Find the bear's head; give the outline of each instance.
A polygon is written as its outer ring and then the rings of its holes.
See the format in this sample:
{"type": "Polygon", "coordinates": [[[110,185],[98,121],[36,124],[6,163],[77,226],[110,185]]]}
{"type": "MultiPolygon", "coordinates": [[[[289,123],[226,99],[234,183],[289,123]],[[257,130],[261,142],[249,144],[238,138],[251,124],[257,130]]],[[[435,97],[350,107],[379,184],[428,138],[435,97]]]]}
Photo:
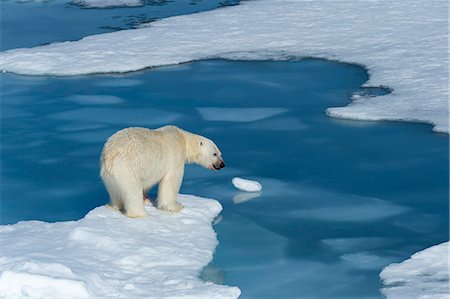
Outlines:
{"type": "Polygon", "coordinates": [[[200,153],[197,163],[206,168],[213,170],[219,170],[225,167],[224,161],[222,157],[222,153],[221,152],[214,142],[209,139],[202,136],[198,136],[200,137],[197,142],[197,146],[199,147],[200,153]]]}

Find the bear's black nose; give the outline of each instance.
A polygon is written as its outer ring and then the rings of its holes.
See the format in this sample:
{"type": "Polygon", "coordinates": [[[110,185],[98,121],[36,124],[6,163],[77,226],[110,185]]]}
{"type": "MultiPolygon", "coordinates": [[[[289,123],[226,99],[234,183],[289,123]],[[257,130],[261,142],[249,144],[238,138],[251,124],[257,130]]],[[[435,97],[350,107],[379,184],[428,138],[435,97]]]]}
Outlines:
{"type": "Polygon", "coordinates": [[[220,168],[224,168],[225,166],[224,162],[222,161],[220,164],[220,168]]]}

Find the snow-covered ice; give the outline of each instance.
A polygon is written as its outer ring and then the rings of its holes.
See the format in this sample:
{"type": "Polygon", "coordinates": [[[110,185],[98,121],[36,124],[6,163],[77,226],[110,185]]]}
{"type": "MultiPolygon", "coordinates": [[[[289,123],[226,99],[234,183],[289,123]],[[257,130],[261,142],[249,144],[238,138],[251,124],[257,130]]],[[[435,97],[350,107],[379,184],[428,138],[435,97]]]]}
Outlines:
{"type": "Polygon", "coordinates": [[[391,264],[384,268],[380,275],[385,286],[382,291],[388,299],[409,299],[413,298],[418,299],[450,299],[449,277],[448,241],[416,253],[409,259],[400,263],[391,264]]]}
{"type": "Polygon", "coordinates": [[[232,184],[238,189],[242,191],[251,192],[258,192],[262,190],[262,186],[259,182],[252,180],[245,179],[237,177],[234,177],[232,180],[232,184]]]}
{"type": "Polygon", "coordinates": [[[145,218],[131,219],[105,206],[99,207],[89,212],[82,220],[50,223],[35,221],[26,221],[11,225],[0,226],[1,267],[0,271],[1,297],[6,298],[129,298],[237,298],[241,291],[236,287],[232,287],[205,282],[198,278],[199,273],[212,259],[214,250],[218,242],[211,224],[222,208],[217,201],[186,195],[180,195],[178,200],[186,207],[179,213],[173,214],[160,211],[152,207],[147,207],[151,216],[145,218]]]}
{"type": "Polygon", "coordinates": [[[144,4],[142,0],[73,0],[72,3],[78,5],[88,8],[100,8],[119,7],[133,7],[145,5],[144,4]]]}
{"type": "Polygon", "coordinates": [[[365,86],[388,86],[394,90],[391,94],[374,97],[354,95],[352,103],[345,107],[334,107],[327,110],[329,116],[365,120],[400,120],[424,122],[434,124],[434,131],[448,132],[448,14],[448,2],[444,0],[423,1],[419,0],[395,0],[391,1],[375,0],[335,1],[323,0],[244,1],[239,5],[196,14],[173,17],[151,23],[148,27],[90,36],[74,42],[56,43],[32,48],[14,49],[0,53],[0,70],[33,75],[71,75],[95,73],[128,72],[156,66],[175,64],[209,58],[248,59],[274,59],[283,60],[302,57],[316,57],[366,65],[371,77],[365,86]]]}

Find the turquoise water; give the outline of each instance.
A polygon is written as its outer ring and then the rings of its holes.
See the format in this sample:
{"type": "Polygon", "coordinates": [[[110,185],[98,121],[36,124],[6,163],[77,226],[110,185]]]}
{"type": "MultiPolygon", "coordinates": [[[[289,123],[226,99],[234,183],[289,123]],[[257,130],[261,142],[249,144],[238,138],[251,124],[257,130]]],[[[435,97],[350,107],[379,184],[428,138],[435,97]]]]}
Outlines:
{"type": "MultiPolygon", "coordinates": [[[[214,173],[196,166],[188,166],[181,192],[219,199],[224,209],[215,226],[219,241],[213,262],[205,270],[202,277],[207,280],[240,286],[244,298],[381,298],[378,274],[385,265],[408,258],[412,253],[448,239],[449,146],[448,136],[432,133],[429,125],[387,122],[366,122],[331,119],[323,113],[327,107],[347,105],[352,93],[383,94],[388,90],[360,87],[368,78],[367,71],[359,66],[315,59],[282,62],[209,60],[121,75],[66,77],[36,77],[1,74],[1,213],[1,224],[31,219],[54,221],[79,219],[92,208],[103,204],[109,199],[98,175],[98,159],[104,141],[111,133],[128,126],[156,127],[171,123],[212,138],[222,150],[227,168],[214,173]],[[256,179],[263,184],[263,191],[252,198],[236,190],[230,183],[234,176],[256,179]]],[[[67,10],[77,9],[79,14],[94,12],[92,19],[86,15],[86,23],[96,23],[86,29],[70,28],[63,34],[48,24],[47,40],[71,39],[109,24],[111,10],[122,13],[122,9],[90,10],[68,5],[67,10]]],[[[43,42],[25,34],[14,38],[12,29],[6,32],[6,48],[43,42]]],[[[48,5],[50,10],[61,4],[57,0],[42,4],[30,22],[37,22],[48,5]]],[[[5,1],[2,9],[10,8],[16,15],[18,5],[28,8],[39,4],[5,1]]],[[[174,8],[161,5],[168,16],[174,8]]],[[[181,2],[167,2],[171,6],[181,2]]]]}
{"type": "Polygon", "coordinates": [[[378,274],[383,266],[406,258],[414,252],[447,239],[448,207],[448,136],[431,133],[429,126],[403,123],[350,121],[331,119],[324,114],[325,107],[346,105],[352,92],[383,93],[383,90],[360,88],[368,78],[365,70],[358,66],[314,59],[286,62],[254,62],[211,60],[123,75],[88,76],[67,78],[2,75],[2,224],[29,219],[52,221],[78,219],[91,209],[107,202],[107,195],[98,176],[98,159],[104,140],[115,131],[128,126],[156,127],[171,123],[212,138],[221,147],[227,166],[224,170],[214,173],[196,166],[188,166],[181,192],[219,199],[224,207],[220,222],[215,226],[220,243],[213,262],[205,271],[205,278],[241,287],[244,298],[378,298],[380,285],[378,274]],[[265,186],[259,197],[252,199],[235,190],[230,181],[235,175],[259,180],[265,186]],[[229,116],[224,109],[235,108],[229,116]]]}

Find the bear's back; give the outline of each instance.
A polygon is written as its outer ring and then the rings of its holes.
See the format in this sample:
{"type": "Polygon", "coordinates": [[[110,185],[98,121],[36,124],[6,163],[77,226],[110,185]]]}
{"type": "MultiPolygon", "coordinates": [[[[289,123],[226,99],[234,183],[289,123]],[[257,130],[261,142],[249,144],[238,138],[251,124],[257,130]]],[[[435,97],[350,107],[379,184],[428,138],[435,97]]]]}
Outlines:
{"type": "Polygon", "coordinates": [[[179,163],[184,159],[184,141],[182,136],[181,129],[174,126],[165,126],[154,130],[138,127],[132,127],[121,130],[110,136],[104,146],[101,156],[101,165],[110,170],[119,159],[126,162],[130,165],[138,166],[150,159],[153,161],[163,161],[168,162],[167,159],[171,159],[179,163]]]}
{"type": "Polygon", "coordinates": [[[129,160],[132,160],[139,155],[139,153],[143,147],[145,147],[152,135],[157,134],[161,134],[154,131],[150,130],[146,128],[134,127],[123,129],[115,133],[107,139],[101,154],[101,164],[107,168],[111,168],[118,158],[129,160]]]}

